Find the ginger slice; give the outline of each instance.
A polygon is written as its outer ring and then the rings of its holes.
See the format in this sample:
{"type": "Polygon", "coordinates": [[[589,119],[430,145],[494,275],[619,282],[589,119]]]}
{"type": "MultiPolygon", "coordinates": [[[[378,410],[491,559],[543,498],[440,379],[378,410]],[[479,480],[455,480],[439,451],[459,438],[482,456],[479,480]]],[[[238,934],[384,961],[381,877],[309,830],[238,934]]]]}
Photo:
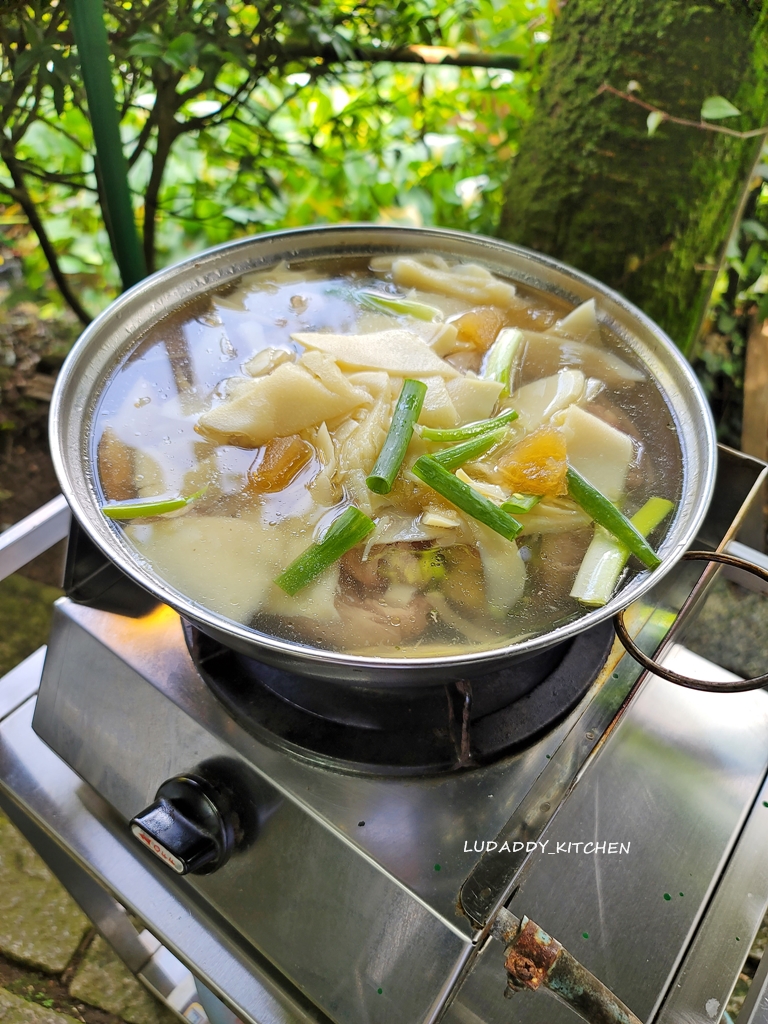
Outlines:
{"type": "Polygon", "coordinates": [[[98,443],[97,454],[98,472],[104,494],[108,501],[121,501],[135,498],[138,492],[134,477],[136,449],[122,441],[111,427],[106,427],[98,443]]]}
{"type": "Polygon", "coordinates": [[[285,437],[277,437],[272,439],[265,445],[261,454],[254,462],[248,472],[248,489],[257,493],[270,493],[282,490],[294,479],[299,472],[311,459],[314,451],[313,446],[296,434],[285,437]]]}
{"type": "Polygon", "coordinates": [[[562,431],[556,427],[545,426],[535,431],[516,444],[499,462],[498,470],[503,482],[515,492],[554,497],[567,495],[566,474],[567,470],[566,451],[566,440],[562,431]]]}
{"type": "Polygon", "coordinates": [[[491,346],[497,335],[506,322],[505,314],[498,308],[491,306],[481,306],[467,312],[454,321],[454,325],[457,329],[459,341],[470,343],[476,348],[484,352],[491,346]]]}

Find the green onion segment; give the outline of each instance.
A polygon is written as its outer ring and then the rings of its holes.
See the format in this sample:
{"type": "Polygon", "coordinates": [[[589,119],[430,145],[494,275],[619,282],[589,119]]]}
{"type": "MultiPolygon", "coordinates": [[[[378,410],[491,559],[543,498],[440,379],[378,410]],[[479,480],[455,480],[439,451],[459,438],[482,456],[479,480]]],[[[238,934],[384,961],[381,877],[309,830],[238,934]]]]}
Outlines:
{"type": "Polygon", "coordinates": [[[542,499],[542,495],[538,495],[517,493],[513,493],[509,499],[501,504],[502,510],[512,514],[523,514],[531,511],[542,499]]]}
{"type": "Polygon", "coordinates": [[[623,544],[650,569],[654,569],[661,564],[661,560],[638,530],[605,495],[595,488],[575,470],[569,465],[566,476],[569,496],[597,523],[604,528],[623,544]]]}
{"type": "Polygon", "coordinates": [[[406,378],[395,408],[389,430],[371,473],[365,480],[369,489],[378,494],[385,494],[390,491],[399,470],[414,431],[414,426],[420,414],[427,388],[423,382],[406,378]]]}
{"type": "Polygon", "coordinates": [[[435,461],[434,457],[427,455],[419,457],[412,468],[413,474],[461,510],[507,539],[512,541],[522,529],[522,525],[501,509],[470,486],[459,480],[448,470],[435,461]]]}
{"type": "Polygon", "coordinates": [[[475,422],[461,427],[443,429],[424,427],[419,428],[419,434],[425,440],[444,443],[465,441],[508,425],[518,417],[518,413],[513,410],[509,410],[493,418],[475,422]]]}
{"type": "MultiPolygon", "coordinates": [[[[574,582],[570,596],[586,605],[597,607],[605,605],[610,598],[630,554],[629,548],[600,526],[596,526],[594,536],[587,550],[574,582]]],[[[674,502],[658,497],[651,497],[629,521],[641,535],[648,536],[674,508],[674,502]]]]}
{"type": "Polygon", "coordinates": [[[293,596],[313,581],[323,572],[369,534],[375,527],[375,523],[355,506],[350,506],[336,518],[328,529],[320,542],[313,544],[292,562],[274,581],[288,595],[293,596]]]}
{"type": "Polygon", "coordinates": [[[486,355],[481,372],[482,379],[495,380],[503,385],[502,395],[509,393],[511,372],[512,365],[524,340],[523,332],[516,328],[504,328],[500,332],[486,355]]]}
{"type": "Polygon", "coordinates": [[[362,303],[374,309],[401,315],[409,315],[415,318],[426,321],[443,321],[443,314],[439,309],[430,305],[405,298],[367,291],[357,292],[358,297],[362,303]]]}
{"type": "Polygon", "coordinates": [[[505,431],[501,430],[494,432],[489,432],[482,434],[463,443],[436,453],[431,456],[438,464],[449,470],[455,469],[467,462],[472,460],[486,452],[504,437],[505,431]]]}
{"type": "Polygon", "coordinates": [[[207,485],[187,498],[181,497],[170,499],[130,499],[126,501],[108,503],[101,508],[104,515],[113,520],[122,520],[163,515],[177,510],[184,507],[207,491],[207,485]]]}

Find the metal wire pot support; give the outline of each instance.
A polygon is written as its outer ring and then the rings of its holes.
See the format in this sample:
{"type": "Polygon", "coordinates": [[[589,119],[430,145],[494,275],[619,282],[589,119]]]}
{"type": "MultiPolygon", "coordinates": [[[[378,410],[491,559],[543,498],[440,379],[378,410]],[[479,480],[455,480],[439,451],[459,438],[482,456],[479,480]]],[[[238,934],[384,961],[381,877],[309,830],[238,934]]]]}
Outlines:
{"type": "MultiPolygon", "coordinates": [[[[653,674],[681,686],[703,691],[732,693],[757,689],[768,685],[768,673],[745,680],[721,681],[706,681],[687,676],[671,671],[644,653],[634,642],[627,631],[623,609],[613,619],[615,630],[622,644],[631,656],[653,674]]],[[[689,551],[682,555],[681,560],[690,561],[698,560],[721,563],[751,573],[768,584],[768,571],[741,558],[723,552],[689,551]]]]}

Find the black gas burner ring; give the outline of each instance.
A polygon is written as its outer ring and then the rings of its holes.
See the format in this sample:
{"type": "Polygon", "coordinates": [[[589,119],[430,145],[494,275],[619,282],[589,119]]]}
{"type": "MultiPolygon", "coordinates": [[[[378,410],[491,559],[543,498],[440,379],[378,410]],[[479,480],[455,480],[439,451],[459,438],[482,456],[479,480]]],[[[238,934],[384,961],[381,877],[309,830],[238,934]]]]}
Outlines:
{"type": "Polygon", "coordinates": [[[344,771],[376,775],[437,774],[486,764],[525,747],[560,722],[587,692],[606,660],[615,636],[610,621],[579,634],[576,638],[473,680],[404,689],[372,688],[299,676],[250,659],[226,647],[185,622],[186,641],[204,681],[238,724],[256,738],[297,755],[344,771]]]}

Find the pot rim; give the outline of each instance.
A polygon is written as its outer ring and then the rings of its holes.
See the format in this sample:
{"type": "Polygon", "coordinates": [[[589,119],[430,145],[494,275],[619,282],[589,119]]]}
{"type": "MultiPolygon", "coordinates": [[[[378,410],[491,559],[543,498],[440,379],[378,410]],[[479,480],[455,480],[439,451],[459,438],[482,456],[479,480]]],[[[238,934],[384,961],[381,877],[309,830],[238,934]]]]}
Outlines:
{"type": "Polygon", "coordinates": [[[671,339],[648,317],[611,288],[553,258],[493,238],[440,228],[420,228],[359,223],[292,229],[266,233],[223,244],[156,272],[122,294],[85,329],[66,359],[55,386],[50,409],[51,456],[61,488],[75,516],[100,550],[133,580],[204,630],[255,658],[320,677],[380,681],[416,675],[444,679],[478,674],[502,661],[529,654],[568,639],[610,617],[645,593],[670,571],[693,540],[710,504],[715,484],[716,439],[713,419],[700,383],[671,339]],[[654,570],[641,572],[604,605],[541,635],[497,647],[429,657],[376,657],[329,651],[273,637],[206,609],[169,585],[147,565],[100,510],[89,463],[88,440],[91,417],[106,378],[128,348],[159,321],[193,297],[222,288],[243,275],[285,260],[309,259],[329,254],[346,242],[354,252],[430,249],[484,261],[512,279],[577,303],[593,296],[598,299],[600,319],[631,346],[658,386],[675,421],[683,458],[683,494],[666,537],[659,550],[663,563],[654,570]],[[319,242],[304,251],[295,243],[319,242]],[[534,272],[547,272],[545,281],[534,272]],[[506,257],[507,271],[499,270],[506,257]]]}

